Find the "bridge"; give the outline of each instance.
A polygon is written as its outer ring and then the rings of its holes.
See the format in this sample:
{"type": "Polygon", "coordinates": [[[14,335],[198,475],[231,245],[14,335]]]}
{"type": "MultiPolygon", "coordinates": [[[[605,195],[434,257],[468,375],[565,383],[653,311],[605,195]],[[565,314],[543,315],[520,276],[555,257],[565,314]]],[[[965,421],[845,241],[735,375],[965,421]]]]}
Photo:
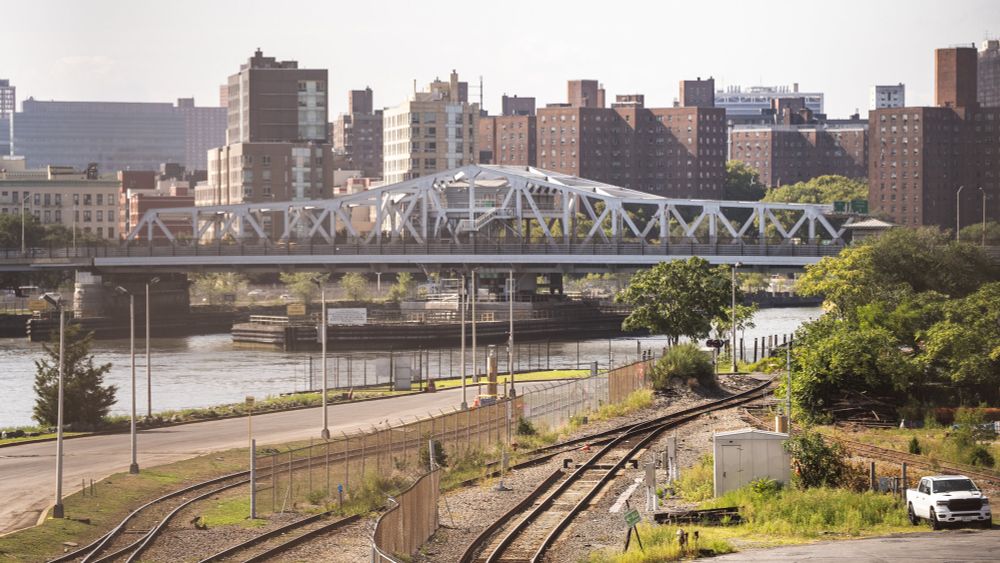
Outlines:
{"type": "Polygon", "coordinates": [[[483,271],[515,269],[543,273],[595,272],[638,269],[666,260],[699,256],[718,264],[741,262],[749,266],[803,267],[842,250],[844,233],[850,219],[833,213],[833,205],[674,199],[531,167],[472,165],[331,199],[155,209],[146,212],[119,246],[31,249],[23,256],[19,249],[0,252],[0,271],[41,271],[51,269],[89,269],[125,273],[230,270],[317,269],[340,271],[433,271],[476,267],[483,271]]]}

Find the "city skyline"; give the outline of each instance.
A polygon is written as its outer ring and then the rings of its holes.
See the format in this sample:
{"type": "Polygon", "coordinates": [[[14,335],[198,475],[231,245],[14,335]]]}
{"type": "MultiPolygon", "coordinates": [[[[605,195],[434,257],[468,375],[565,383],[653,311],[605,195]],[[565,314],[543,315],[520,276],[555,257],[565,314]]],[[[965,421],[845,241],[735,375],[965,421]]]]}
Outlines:
{"type": "Polygon", "coordinates": [[[456,70],[470,82],[470,101],[479,101],[478,76],[483,76],[485,109],[498,114],[501,94],[537,97],[540,105],[565,100],[565,80],[588,77],[604,83],[610,100],[617,94],[644,93],[648,106],[671,106],[679,80],[713,76],[717,87],[798,84],[802,90],[824,92],[827,112],[832,118],[867,111],[871,85],[905,83],[908,106],[933,104],[933,49],[945,45],[978,43],[990,34],[989,24],[1000,21],[1000,10],[992,1],[970,0],[942,14],[927,2],[842,2],[835,13],[828,13],[817,3],[777,2],[764,11],[757,5],[723,2],[707,7],[647,5],[632,13],[644,14],[615,29],[608,26],[609,19],[567,3],[539,5],[517,2],[507,3],[504,10],[474,21],[458,2],[439,2],[434,10],[391,1],[365,6],[310,4],[303,13],[310,14],[304,24],[294,15],[273,14],[265,2],[244,2],[237,11],[232,5],[176,2],[166,6],[134,6],[117,0],[84,4],[54,1],[12,5],[6,12],[12,21],[24,21],[0,36],[0,53],[21,53],[0,64],[0,74],[18,88],[18,100],[163,101],[194,96],[199,105],[217,103],[219,87],[257,47],[280,59],[298,59],[304,67],[330,69],[330,119],[346,110],[348,90],[372,87],[377,109],[397,105],[412,92],[414,79],[420,85],[456,70]],[[405,57],[407,46],[431,36],[450,39],[421,42],[420,56],[405,57]],[[716,18],[716,37],[703,33],[705,18],[716,18]],[[206,39],[221,32],[227,39],[205,50],[206,39]],[[636,60],[653,71],[636,72],[636,60]],[[630,52],[630,64],[623,64],[622,50],[630,52]],[[46,16],[56,9],[63,15],[57,20],[46,16]]]}

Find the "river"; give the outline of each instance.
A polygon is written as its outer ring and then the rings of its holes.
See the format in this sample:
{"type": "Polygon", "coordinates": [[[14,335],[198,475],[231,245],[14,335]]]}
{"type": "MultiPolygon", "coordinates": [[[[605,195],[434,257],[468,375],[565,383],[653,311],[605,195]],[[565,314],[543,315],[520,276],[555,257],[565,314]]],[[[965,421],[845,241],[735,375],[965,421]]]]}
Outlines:
{"type": "MultiPolygon", "coordinates": [[[[233,344],[228,333],[176,338],[154,338],[151,343],[151,368],[154,412],[242,401],[247,394],[260,397],[315,388],[320,382],[320,362],[317,352],[285,352],[272,350],[239,348],[233,344]]],[[[518,343],[517,369],[585,367],[595,360],[604,368],[611,359],[616,366],[637,357],[637,338],[618,338],[563,342],[518,343]]],[[[35,369],[34,361],[43,355],[42,345],[30,343],[23,339],[0,339],[0,427],[32,424],[33,388],[35,369]]],[[[130,365],[128,339],[95,341],[92,350],[96,364],[113,363],[105,381],[118,386],[118,402],[112,409],[112,414],[126,414],[129,402],[130,365]]],[[[348,384],[348,370],[353,385],[375,382],[376,358],[388,358],[389,352],[366,351],[349,354],[330,352],[328,363],[330,384],[348,384]]],[[[756,328],[745,331],[746,346],[751,348],[754,337],[791,333],[804,322],[821,315],[819,308],[781,308],[760,310],[755,317],[756,328]]],[[[429,375],[458,375],[461,363],[457,349],[432,349],[425,354],[429,375]]],[[[145,340],[136,341],[136,372],[139,415],[146,413],[145,340]]],[[[664,338],[648,337],[639,339],[641,349],[661,348],[664,338]]],[[[501,350],[500,371],[506,371],[506,352],[501,350]]],[[[479,346],[478,353],[481,365],[485,354],[485,346],[479,346]]],[[[397,359],[406,353],[395,351],[397,359]]],[[[466,362],[471,374],[471,358],[466,362]]]]}

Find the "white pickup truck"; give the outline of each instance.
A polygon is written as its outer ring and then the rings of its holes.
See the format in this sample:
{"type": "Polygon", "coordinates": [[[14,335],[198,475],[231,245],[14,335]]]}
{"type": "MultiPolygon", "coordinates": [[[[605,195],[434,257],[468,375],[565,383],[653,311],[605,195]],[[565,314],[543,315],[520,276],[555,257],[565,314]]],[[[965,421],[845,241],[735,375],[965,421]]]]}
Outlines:
{"type": "Polygon", "coordinates": [[[932,528],[936,530],[946,523],[977,523],[988,529],[992,524],[992,516],[989,500],[968,477],[958,475],[944,475],[921,478],[918,488],[906,490],[907,511],[911,524],[917,525],[922,517],[931,521],[932,528]]]}

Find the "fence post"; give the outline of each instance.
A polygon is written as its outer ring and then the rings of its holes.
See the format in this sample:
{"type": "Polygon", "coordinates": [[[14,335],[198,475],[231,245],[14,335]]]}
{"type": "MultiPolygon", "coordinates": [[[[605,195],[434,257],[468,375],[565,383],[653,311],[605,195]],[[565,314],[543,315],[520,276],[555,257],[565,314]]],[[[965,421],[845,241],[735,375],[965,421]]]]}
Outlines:
{"type": "Polygon", "coordinates": [[[270,467],[271,471],[271,481],[272,497],[271,512],[275,513],[276,504],[277,476],[278,472],[277,467],[277,454],[272,454],[270,467]]]}
{"type": "Polygon", "coordinates": [[[329,463],[330,443],[329,441],[326,441],[325,450],[325,464],[326,486],[326,497],[329,497],[330,493],[330,467],[329,463]]]}
{"type": "Polygon", "coordinates": [[[877,481],[876,472],[876,466],[873,460],[870,464],[869,472],[870,484],[870,489],[874,492],[876,489],[876,479],[877,481]]]}
{"type": "Polygon", "coordinates": [[[255,454],[256,450],[255,439],[251,439],[250,458],[250,520],[256,519],[256,458],[255,454]]]}
{"type": "Polygon", "coordinates": [[[349,469],[350,465],[349,459],[350,447],[350,438],[346,433],[342,431],[345,440],[344,447],[344,476],[345,488],[349,490],[349,477],[350,473],[349,469]]]}

